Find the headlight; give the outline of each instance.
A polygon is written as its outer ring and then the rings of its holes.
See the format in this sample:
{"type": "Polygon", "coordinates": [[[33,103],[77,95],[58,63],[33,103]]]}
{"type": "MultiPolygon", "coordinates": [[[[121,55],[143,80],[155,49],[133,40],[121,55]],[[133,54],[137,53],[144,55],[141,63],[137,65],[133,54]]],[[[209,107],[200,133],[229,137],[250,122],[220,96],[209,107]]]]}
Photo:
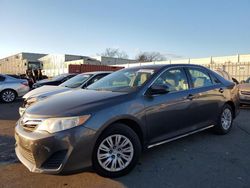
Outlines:
{"type": "Polygon", "coordinates": [[[29,98],[25,101],[29,104],[31,104],[37,102],[39,99],[35,97],[31,97],[33,98],[29,98]]]}
{"type": "Polygon", "coordinates": [[[26,98],[26,103],[28,106],[32,104],[47,98],[47,96],[39,96],[37,97],[31,97],[27,99],[26,98]]]}
{"type": "Polygon", "coordinates": [[[38,126],[36,130],[37,131],[46,131],[50,133],[53,133],[61,131],[68,129],[84,124],[90,117],[90,115],[83,115],[85,116],[74,117],[70,117],[54,118],[50,118],[45,120],[40,124],[38,126]]]}

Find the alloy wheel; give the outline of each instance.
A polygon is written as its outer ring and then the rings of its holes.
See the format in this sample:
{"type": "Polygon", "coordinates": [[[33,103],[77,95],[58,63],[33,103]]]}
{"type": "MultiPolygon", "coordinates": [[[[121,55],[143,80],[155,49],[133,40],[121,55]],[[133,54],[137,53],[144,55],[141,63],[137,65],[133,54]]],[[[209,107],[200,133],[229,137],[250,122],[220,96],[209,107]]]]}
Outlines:
{"type": "Polygon", "coordinates": [[[134,148],[132,143],[126,136],[118,134],[114,134],[104,139],[101,143],[98,148],[97,155],[98,162],[101,166],[103,168],[108,171],[113,172],[117,172],[122,170],[126,168],[131,162],[133,158],[134,152],[134,148]]]}
{"type": "Polygon", "coordinates": [[[221,116],[221,124],[224,129],[227,130],[230,128],[232,121],[232,113],[230,109],[226,108],[225,108],[221,116]]]}
{"type": "Polygon", "coordinates": [[[10,102],[14,101],[15,97],[15,93],[14,92],[10,90],[7,90],[3,92],[2,95],[2,100],[5,102],[10,102]]]}

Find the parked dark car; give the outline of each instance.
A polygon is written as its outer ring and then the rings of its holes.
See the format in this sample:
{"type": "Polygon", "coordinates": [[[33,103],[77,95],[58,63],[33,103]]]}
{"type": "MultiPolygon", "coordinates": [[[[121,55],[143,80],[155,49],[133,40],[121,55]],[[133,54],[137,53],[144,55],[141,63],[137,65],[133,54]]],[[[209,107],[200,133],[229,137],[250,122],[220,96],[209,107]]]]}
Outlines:
{"type": "Polygon", "coordinates": [[[19,109],[19,111],[20,117],[28,107],[36,102],[43,100],[53,95],[72,90],[73,89],[83,89],[87,87],[97,81],[111,73],[113,73],[110,71],[99,71],[95,72],[88,72],[76,75],[58,86],[43,86],[36,89],[32,90],[23,96],[24,101],[22,105],[19,109]]]}
{"type": "Polygon", "coordinates": [[[52,85],[57,86],[61,84],[71,78],[77,75],[76,73],[70,73],[66,74],[61,74],[50,79],[45,79],[38,81],[37,82],[33,84],[32,88],[34,89],[45,85],[52,85]]]}
{"type": "Polygon", "coordinates": [[[94,83],[85,90],[75,90],[54,95],[29,107],[17,123],[15,130],[16,146],[15,150],[20,161],[32,172],[47,173],[55,174],[80,169],[92,165],[98,174],[103,176],[116,177],[126,174],[136,165],[142,150],[166,143],[191,134],[211,128],[218,134],[226,134],[231,130],[233,120],[238,114],[239,101],[238,90],[235,84],[225,79],[216,73],[201,66],[176,64],[178,65],[160,65],[144,66],[124,69],[113,73],[94,83]]]}

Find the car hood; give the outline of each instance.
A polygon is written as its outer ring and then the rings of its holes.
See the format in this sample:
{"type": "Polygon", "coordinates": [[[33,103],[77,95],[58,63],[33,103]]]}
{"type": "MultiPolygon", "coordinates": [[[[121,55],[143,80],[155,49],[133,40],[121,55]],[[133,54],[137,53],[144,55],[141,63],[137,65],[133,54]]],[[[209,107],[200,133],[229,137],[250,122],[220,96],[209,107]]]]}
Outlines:
{"type": "Polygon", "coordinates": [[[25,99],[32,97],[39,97],[37,96],[44,98],[48,97],[49,96],[63,92],[70,90],[72,89],[70,88],[58,86],[43,86],[41,87],[40,87],[36,89],[32,90],[23,96],[24,100],[25,99]]]}
{"type": "Polygon", "coordinates": [[[250,91],[250,83],[245,83],[243,84],[239,84],[239,90],[250,91]]]}
{"type": "Polygon", "coordinates": [[[52,96],[44,100],[38,102],[28,108],[25,113],[29,115],[33,115],[43,117],[41,116],[48,117],[59,117],[83,115],[87,113],[91,114],[92,109],[98,110],[96,109],[100,108],[100,109],[104,106],[108,106],[113,105],[119,100],[120,100],[122,95],[128,95],[125,93],[106,91],[101,91],[89,90],[79,89],[77,90],[72,90],[58,94],[52,96]]]}

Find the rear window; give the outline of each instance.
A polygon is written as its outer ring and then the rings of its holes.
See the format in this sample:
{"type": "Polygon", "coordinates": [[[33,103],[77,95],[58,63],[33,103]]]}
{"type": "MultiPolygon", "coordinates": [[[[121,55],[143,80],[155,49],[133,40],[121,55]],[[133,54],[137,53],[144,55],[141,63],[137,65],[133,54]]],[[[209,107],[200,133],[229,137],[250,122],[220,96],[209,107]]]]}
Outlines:
{"type": "Polygon", "coordinates": [[[210,74],[210,76],[214,84],[220,84],[221,83],[219,79],[217,78],[212,74],[210,74]]]}
{"type": "Polygon", "coordinates": [[[5,79],[5,77],[0,75],[0,81],[4,81],[5,79]]]}

